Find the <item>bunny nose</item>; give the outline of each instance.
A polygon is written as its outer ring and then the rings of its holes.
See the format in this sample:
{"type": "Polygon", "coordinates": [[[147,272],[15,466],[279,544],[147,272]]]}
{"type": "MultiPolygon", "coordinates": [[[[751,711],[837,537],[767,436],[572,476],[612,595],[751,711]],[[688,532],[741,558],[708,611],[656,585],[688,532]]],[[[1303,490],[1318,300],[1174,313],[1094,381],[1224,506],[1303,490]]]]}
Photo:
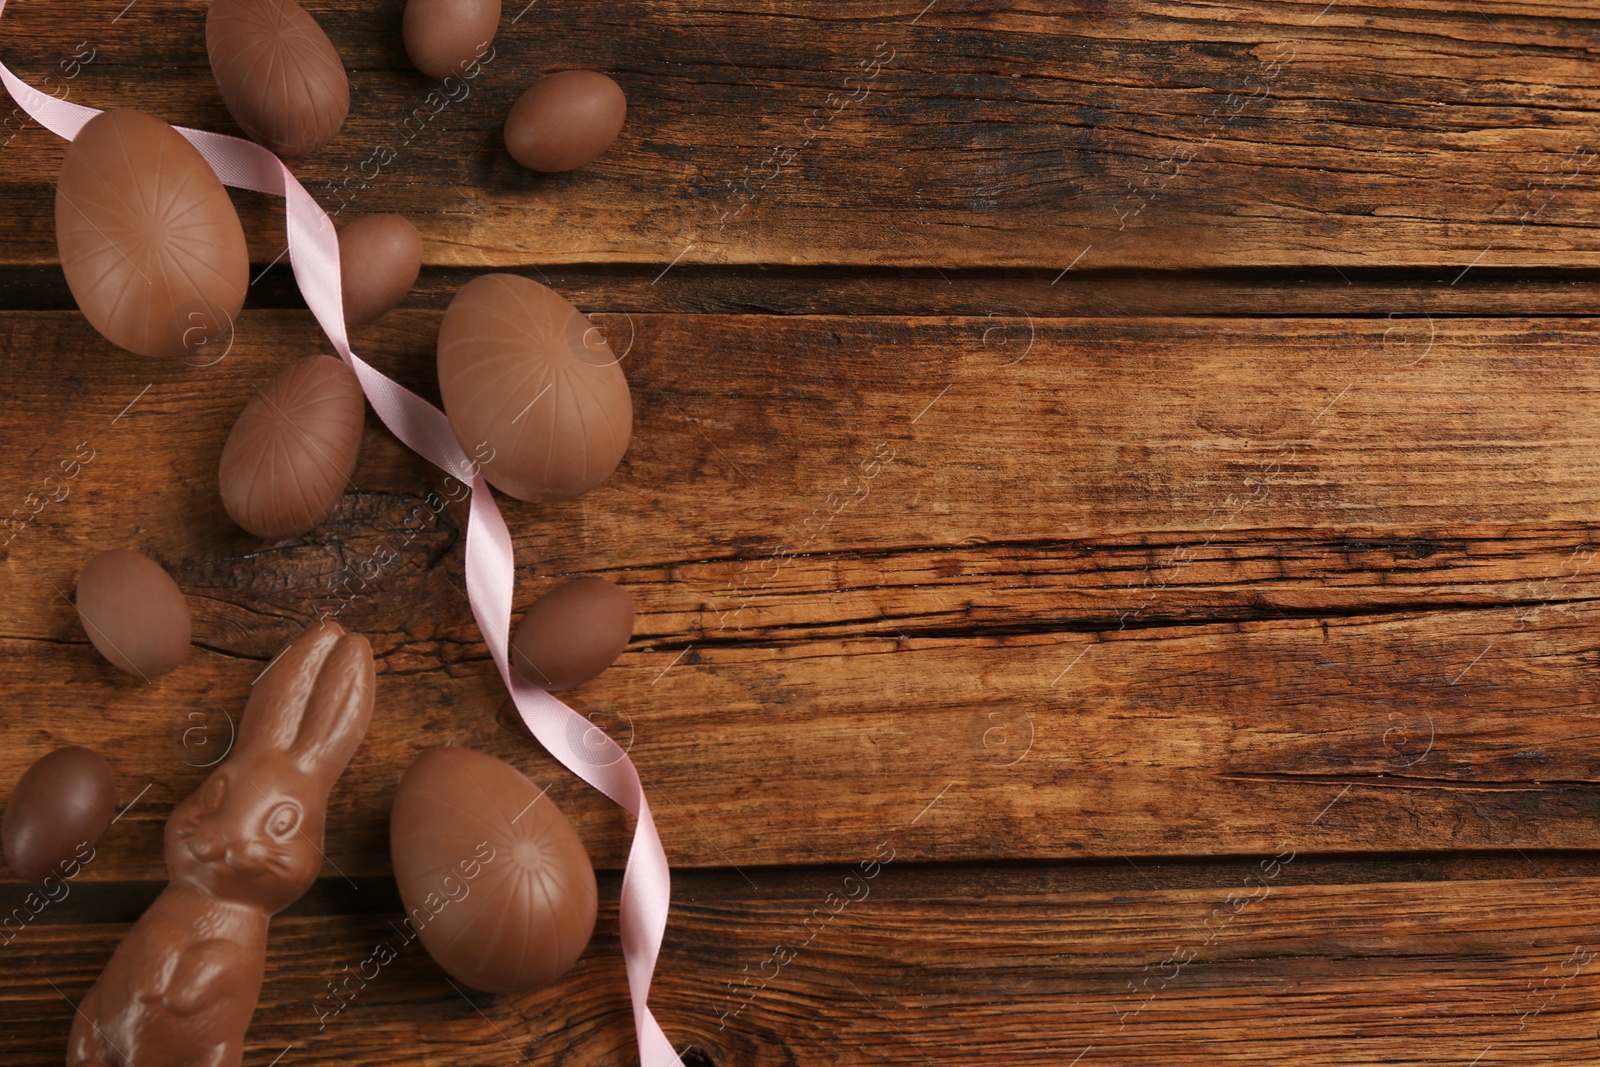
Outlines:
{"type": "Polygon", "coordinates": [[[205,863],[210,863],[224,856],[226,852],[226,845],[214,836],[206,834],[195,834],[188,843],[189,850],[196,858],[205,863]]]}

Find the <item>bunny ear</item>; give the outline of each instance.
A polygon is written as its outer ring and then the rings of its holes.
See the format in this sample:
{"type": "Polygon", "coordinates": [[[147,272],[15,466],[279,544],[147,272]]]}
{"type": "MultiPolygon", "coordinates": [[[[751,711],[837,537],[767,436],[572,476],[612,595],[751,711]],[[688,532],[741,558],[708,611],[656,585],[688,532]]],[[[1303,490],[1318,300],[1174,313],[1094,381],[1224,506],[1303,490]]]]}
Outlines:
{"type": "Polygon", "coordinates": [[[302,718],[323,664],[345,632],[337,623],[321,622],[310,627],[291,642],[254,682],[240,730],[238,749],[242,752],[259,751],[288,752],[300,733],[302,718]]]}
{"type": "Polygon", "coordinates": [[[322,663],[305,708],[291,753],[302,770],[321,779],[330,787],[343,771],[365,735],[373,706],[375,669],[370,645],[362,635],[351,633],[341,637],[322,663]]]}

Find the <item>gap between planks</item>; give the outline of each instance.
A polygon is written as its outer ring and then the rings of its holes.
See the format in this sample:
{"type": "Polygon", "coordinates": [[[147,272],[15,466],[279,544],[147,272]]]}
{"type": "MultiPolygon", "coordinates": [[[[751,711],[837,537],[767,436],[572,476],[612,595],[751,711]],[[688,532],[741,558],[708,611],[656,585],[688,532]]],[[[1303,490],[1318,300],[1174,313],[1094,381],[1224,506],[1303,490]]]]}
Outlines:
{"type": "MultiPolygon", "coordinates": [[[[590,313],[696,313],[889,316],[986,316],[1008,321],[1031,318],[1244,317],[1474,318],[1587,316],[1593,313],[1592,289],[1600,280],[1600,270],[1507,270],[1481,268],[1453,284],[1459,269],[1368,269],[1324,267],[1265,267],[1249,269],[1075,271],[1052,280],[1047,270],[913,268],[795,268],[776,266],[680,266],[662,277],[657,263],[630,265],[524,266],[502,269],[543,281],[590,313]]],[[[58,266],[0,264],[0,312],[69,311],[76,307],[58,266]]],[[[492,269],[425,267],[404,308],[443,310],[459,287],[492,269]]],[[[253,264],[248,309],[304,308],[287,263],[260,270],[253,264]]]]}

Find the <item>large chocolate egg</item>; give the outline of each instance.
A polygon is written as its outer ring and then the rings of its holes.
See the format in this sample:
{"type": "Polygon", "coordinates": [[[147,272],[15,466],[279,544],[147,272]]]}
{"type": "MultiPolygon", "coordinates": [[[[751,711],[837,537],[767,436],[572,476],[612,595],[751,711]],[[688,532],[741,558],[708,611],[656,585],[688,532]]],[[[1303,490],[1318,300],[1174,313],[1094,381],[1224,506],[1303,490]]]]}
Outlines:
{"type": "Polygon", "coordinates": [[[314,151],[335,136],[347,116],[350,101],[348,80],[340,58],[321,26],[294,0],[213,0],[206,17],[206,46],[212,69],[225,106],[248,136],[281,155],[294,156],[314,151]]]}
{"type": "Polygon", "coordinates": [[[78,581],[75,604],[83,626],[95,648],[115,667],[149,680],[172,671],[188,656],[193,626],[188,606],[176,583],[158,563],[135,551],[115,548],[96,555],[84,566],[78,581]]]}
{"type": "Polygon", "coordinates": [[[443,317],[436,350],[443,407],[461,446],[478,462],[488,482],[509,495],[534,503],[572,498],[594,488],[614,470],[626,450],[632,431],[632,406],[626,380],[601,331],[559,294],[530,279],[510,274],[487,274],[471,281],[456,294],[443,317]]]}
{"type": "Polygon", "coordinates": [[[431,77],[441,78],[451,74],[459,75],[487,51],[496,31],[502,9],[501,0],[407,0],[403,16],[402,35],[407,54],[416,68],[431,77]]]}
{"type": "Polygon", "coordinates": [[[224,445],[219,468],[219,486],[225,510],[241,528],[261,538],[279,539],[307,532],[329,515],[340,500],[358,458],[364,419],[364,396],[354,372],[338,359],[316,354],[288,366],[248,401],[224,445]]]}
{"type": "Polygon", "coordinates": [[[71,292],[88,321],[113,344],[142,355],[167,357],[200,352],[209,342],[230,334],[248,284],[248,254],[240,222],[226,190],[197,150],[169,125],[142,112],[111,109],[89,120],[65,150],[57,188],[55,215],[59,257],[71,292]]]}
{"type": "Polygon", "coordinates": [[[591,70],[568,70],[546,77],[524,92],[514,104],[505,121],[503,135],[509,154],[525,167],[542,172],[561,172],[581,167],[599,156],[617,138],[626,117],[626,98],[621,88],[608,76],[591,70]]]}
{"type": "Polygon", "coordinates": [[[594,930],[598,892],[591,862],[576,832],[548,796],[512,766],[491,756],[467,748],[449,747],[427,750],[405,771],[390,815],[391,855],[409,931],[417,934],[431,956],[452,977],[473,988],[492,993],[521,993],[545,986],[567,971],[583,952],[594,930]]]}
{"type": "Polygon", "coordinates": [[[338,232],[343,310],[348,325],[357,326],[373,321],[404,299],[416,281],[421,267],[423,251],[420,235],[406,217],[396,214],[372,214],[357,217],[343,226],[338,232]]]}
{"type": "Polygon", "coordinates": [[[23,773],[12,792],[0,830],[6,862],[18,876],[31,881],[41,880],[51,873],[70,878],[74,861],[85,862],[114,818],[115,792],[111,768],[102,755],[89,749],[75,746],[56,750],[40,758],[23,773]]]}
{"type": "Polygon", "coordinates": [[[511,661],[525,680],[551,692],[579,686],[597,676],[621,654],[632,635],[635,613],[633,602],[626,591],[604,578],[584,577],[562,584],[536,601],[522,617],[511,640],[511,661]]]}

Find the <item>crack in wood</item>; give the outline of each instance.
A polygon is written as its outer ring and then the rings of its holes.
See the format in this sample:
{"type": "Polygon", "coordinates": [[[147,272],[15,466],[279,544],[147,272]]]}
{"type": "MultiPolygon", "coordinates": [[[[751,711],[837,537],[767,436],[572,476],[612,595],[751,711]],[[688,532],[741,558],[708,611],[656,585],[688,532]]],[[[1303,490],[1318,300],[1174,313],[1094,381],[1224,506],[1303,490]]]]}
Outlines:
{"type": "Polygon", "coordinates": [[[1368,788],[1456,790],[1470,792],[1520,792],[1590,788],[1600,783],[1600,779],[1546,779],[1470,781],[1431,776],[1398,774],[1379,772],[1368,774],[1330,774],[1262,771],[1226,771],[1217,775],[1224,779],[1321,786],[1346,785],[1368,788]]]}

